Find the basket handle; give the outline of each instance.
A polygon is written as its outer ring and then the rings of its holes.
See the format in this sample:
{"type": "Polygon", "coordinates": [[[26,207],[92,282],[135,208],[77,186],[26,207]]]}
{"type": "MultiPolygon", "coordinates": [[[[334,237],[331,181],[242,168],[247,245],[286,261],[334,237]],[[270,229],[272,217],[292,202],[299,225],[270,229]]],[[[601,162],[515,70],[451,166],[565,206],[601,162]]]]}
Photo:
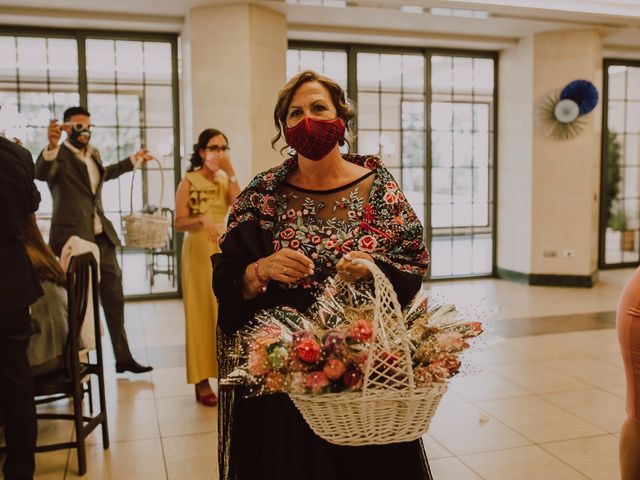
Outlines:
{"type": "Polygon", "coordinates": [[[404,365],[409,393],[413,393],[414,387],[411,354],[406,326],[396,292],[388,278],[376,264],[366,259],[354,259],[353,263],[365,266],[369,269],[373,277],[375,290],[374,317],[372,325],[373,335],[373,340],[370,345],[364,372],[364,380],[362,392],[363,397],[369,389],[376,390],[376,383],[371,377],[375,354],[380,341],[384,341],[384,347],[388,349],[393,346],[389,343],[395,343],[394,347],[400,349],[404,365]],[[389,322],[385,322],[385,317],[390,317],[389,322]]]}
{"type": "MultiPolygon", "coordinates": [[[[164,174],[162,170],[162,166],[160,162],[157,158],[153,157],[152,156],[152,160],[156,162],[159,168],[161,179],[161,186],[159,206],[158,211],[158,216],[161,212],[163,207],[164,191],[164,174]]],[[[142,164],[139,169],[134,167],[133,174],[131,178],[130,195],[130,214],[133,214],[133,193],[134,183],[136,171],[142,168],[142,164]]]]}

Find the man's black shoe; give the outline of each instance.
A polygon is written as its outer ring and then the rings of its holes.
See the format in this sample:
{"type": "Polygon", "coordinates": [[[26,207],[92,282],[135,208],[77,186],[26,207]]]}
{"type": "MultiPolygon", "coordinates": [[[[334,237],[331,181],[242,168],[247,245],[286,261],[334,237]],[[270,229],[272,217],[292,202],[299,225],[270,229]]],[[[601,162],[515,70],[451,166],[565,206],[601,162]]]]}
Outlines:
{"type": "Polygon", "coordinates": [[[127,371],[137,374],[148,372],[154,369],[152,368],[154,367],[141,365],[133,359],[128,361],[116,362],[116,373],[123,373],[127,371]]]}

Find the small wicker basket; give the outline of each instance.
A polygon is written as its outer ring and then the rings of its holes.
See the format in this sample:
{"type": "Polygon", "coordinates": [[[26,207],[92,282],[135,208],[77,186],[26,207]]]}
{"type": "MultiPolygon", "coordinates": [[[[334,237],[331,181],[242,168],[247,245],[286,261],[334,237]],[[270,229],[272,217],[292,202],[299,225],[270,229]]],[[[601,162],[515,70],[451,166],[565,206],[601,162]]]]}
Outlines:
{"type": "Polygon", "coordinates": [[[426,387],[415,388],[408,334],[396,293],[384,273],[372,262],[358,258],[354,262],[365,266],[372,272],[375,286],[375,307],[373,325],[374,340],[370,345],[367,361],[365,365],[362,391],[356,392],[317,395],[299,394],[289,394],[292,400],[314,432],[328,442],[340,445],[357,446],[406,442],[418,439],[428,430],[432,418],[442,397],[447,391],[447,383],[433,383],[426,387]]]}
{"type": "Polygon", "coordinates": [[[160,248],[166,244],[171,221],[169,216],[162,212],[162,203],[164,196],[164,175],[162,171],[160,162],[156,158],[152,159],[160,166],[161,180],[160,205],[154,213],[133,212],[133,189],[136,169],[135,168],[131,180],[130,203],[130,214],[122,217],[122,229],[125,239],[125,244],[130,247],[149,249],[160,248]]]}

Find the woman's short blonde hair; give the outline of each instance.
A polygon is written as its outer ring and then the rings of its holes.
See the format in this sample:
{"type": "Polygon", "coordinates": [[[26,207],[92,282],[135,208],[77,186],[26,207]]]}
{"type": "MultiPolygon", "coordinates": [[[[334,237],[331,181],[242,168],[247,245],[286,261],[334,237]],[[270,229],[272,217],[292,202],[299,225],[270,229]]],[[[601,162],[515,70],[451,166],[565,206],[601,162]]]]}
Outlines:
{"type": "MultiPolygon", "coordinates": [[[[283,132],[286,127],[287,113],[293,97],[300,86],[308,82],[317,81],[327,88],[331,96],[338,117],[342,119],[345,123],[348,132],[355,117],[355,111],[347,99],[346,92],[339,84],[327,77],[311,70],[305,70],[291,78],[284,87],[280,90],[274,110],[274,121],[277,132],[271,143],[274,149],[277,142],[284,136],[283,132]]],[[[285,146],[281,151],[288,147],[285,146]]]]}

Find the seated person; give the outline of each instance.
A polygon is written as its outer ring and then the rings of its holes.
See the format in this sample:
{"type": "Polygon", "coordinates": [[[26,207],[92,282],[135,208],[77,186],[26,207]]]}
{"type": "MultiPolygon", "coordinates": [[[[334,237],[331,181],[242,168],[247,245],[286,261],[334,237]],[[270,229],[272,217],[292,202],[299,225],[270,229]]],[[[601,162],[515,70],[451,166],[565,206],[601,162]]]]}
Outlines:
{"type": "Polygon", "coordinates": [[[25,226],[25,241],[28,255],[33,266],[44,293],[31,307],[32,329],[31,341],[27,352],[34,376],[51,372],[60,366],[63,356],[68,330],[66,278],[62,269],[49,247],[44,241],[35,220],[35,216],[31,215],[28,219],[25,226]]]}

